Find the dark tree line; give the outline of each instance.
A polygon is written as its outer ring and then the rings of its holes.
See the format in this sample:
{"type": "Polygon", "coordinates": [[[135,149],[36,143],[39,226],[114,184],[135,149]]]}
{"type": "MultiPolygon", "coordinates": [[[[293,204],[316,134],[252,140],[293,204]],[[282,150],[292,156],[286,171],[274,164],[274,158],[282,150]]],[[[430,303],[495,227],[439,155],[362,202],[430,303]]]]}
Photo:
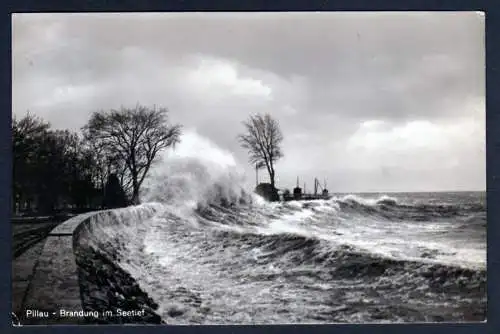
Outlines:
{"type": "Polygon", "coordinates": [[[66,130],[52,130],[49,123],[28,113],[21,120],[14,119],[12,123],[13,157],[13,211],[25,210],[30,211],[34,209],[41,213],[50,213],[56,211],[61,206],[69,205],[83,209],[92,206],[91,200],[95,196],[96,190],[94,183],[95,162],[93,158],[93,154],[77,134],[66,130]]]}
{"type": "Polygon", "coordinates": [[[139,203],[140,187],[151,166],[156,160],[159,151],[179,142],[181,128],[177,125],[168,125],[167,110],[138,106],[136,108],[96,112],[82,129],[82,133],[51,129],[50,124],[28,112],[21,120],[14,118],[12,124],[13,166],[12,212],[32,212],[38,214],[53,214],[60,210],[86,211],[94,209],[119,207],[139,203]]]}

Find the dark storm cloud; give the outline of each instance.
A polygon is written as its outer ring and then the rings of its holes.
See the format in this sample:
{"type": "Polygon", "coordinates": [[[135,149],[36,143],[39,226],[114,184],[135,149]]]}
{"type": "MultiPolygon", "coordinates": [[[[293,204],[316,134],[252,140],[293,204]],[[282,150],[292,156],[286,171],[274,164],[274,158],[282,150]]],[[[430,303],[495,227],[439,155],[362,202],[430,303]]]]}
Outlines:
{"type": "MultiPolygon", "coordinates": [[[[172,109],[172,119],[211,139],[215,144],[234,153],[237,160],[244,164],[246,154],[234,139],[241,127],[241,121],[254,112],[269,112],[279,120],[285,134],[285,159],[280,162],[281,180],[289,185],[298,173],[323,173],[349,189],[349,180],[365,179],[367,175],[375,175],[366,187],[381,188],[400,178],[383,179],[378,171],[392,169],[407,170],[417,163],[433,165],[438,175],[454,175],[456,181],[484,176],[484,159],[478,159],[472,166],[465,163],[470,155],[484,148],[484,18],[476,13],[317,13],[273,14],[269,13],[159,14],[15,14],[13,21],[13,113],[20,116],[28,109],[44,117],[56,126],[77,129],[83,125],[92,111],[133,105],[137,103],[162,105],[172,109]],[[440,157],[429,146],[440,147],[445,161],[456,161],[462,168],[451,165],[436,166],[432,161],[440,157]],[[414,149],[415,157],[401,160],[402,152],[414,149]],[[371,171],[360,167],[371,163],[371,171]],[[428,143],[425,138],[433,138],[435,144],[428,143]],[[323,171],[317,166],[332,166],[323,171]],[[411,139],[403,134],[412,132],[411,139]],[[420,149],[424,142],[428,149],[420,149]],[[460,148],[452,143],[463,143],[460,148]],[[393,140],[401,144],[390,145],[393,140]]],[[[440,187],[429,180],[424,186],[440,187]]],[[[402,181],[401,188],[415,186],[402,181]]],[[[476,188],[484,187],[484,182],[474,183],[476,188]]]]}

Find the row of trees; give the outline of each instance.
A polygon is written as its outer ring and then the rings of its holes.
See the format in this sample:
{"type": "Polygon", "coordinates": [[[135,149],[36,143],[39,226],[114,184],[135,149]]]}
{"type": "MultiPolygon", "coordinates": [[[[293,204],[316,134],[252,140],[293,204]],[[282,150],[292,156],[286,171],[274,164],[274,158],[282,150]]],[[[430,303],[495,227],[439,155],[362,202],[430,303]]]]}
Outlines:
{"type": "Polygon", "coordinates": [[[50,130],[50,124],[28,113],[23,119],[14,119],[12,125],[13,157],[13,210],[25,209],[31,211],[34,205],[42,212],[47,212],[55,209],[56,204],[59,200],[64,202],[71,201],[76,207],[83,207],[88,205],[86,195],[93,196],[95,171],[92,151],[87,149],[77,135],[68,131],[50,130]]]}
{"type": "Polygon", "coordinates": [[[169,124],[167,109],[147,108],[138,104],[135,108],[95,112],[79,133],[62,130],[53,130],[47,122],[29,113],[19,120],[14,118],[12,124],[13,164],[13,212],[25,210],[29,211],[36,210],[40,214],[54,213],[57,209],[70,207],[80,210],[123,206],[129,203],[139,203],[140,188],[151,166],[157,158],[160,151],[179,142],[181,133],[181,126],[169,124]]]}
{"type": "MultiPolygon", "coordinates": [[[[94,112],[80,132],[71,132],[67,130],[53,130],[49,123],[29,113],[19,120],[14,118],[12,124],[13,158],[13,212],[35,210],[39,213],[54,213],[58,208],[84,210],[106,207],[115,207],[139,203],[140,188],[152,165],[158,159],[158,153],[164,149],[175,146],[180,140],[182,126],[170,124],[167,109],[137,105],[136,108],[94,112]]],[[[283,156],[281,145],[283,137],[277,122],[267,114],[251,116],[244,124],[245,132],[238,136],[241,145],[248,150],[251,163],[258,168],[267,168],[271,183],[264,185],[265,196],[274,201],[277,197],[275,182],[275,162],[283,156]]]]}

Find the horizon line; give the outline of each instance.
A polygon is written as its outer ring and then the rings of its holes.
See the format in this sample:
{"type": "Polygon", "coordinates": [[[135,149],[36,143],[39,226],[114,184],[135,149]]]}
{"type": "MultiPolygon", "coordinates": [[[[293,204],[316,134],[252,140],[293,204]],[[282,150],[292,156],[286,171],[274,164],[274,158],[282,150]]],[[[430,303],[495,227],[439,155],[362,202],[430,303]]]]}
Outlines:
{"type": "MultiPolygon", "coordinates": [[[[331,194],[370,194],[393,193],[455,193],[478,192],[485,192],[486,194],[487,190],[486,189],[480,190],[475,189],[477,190],[425,190],[427,191],[421,190],[415,191],[409,190],[403,191],[405,190],[396,190],[388,191],[390,190],[385,191],[381,190],[373,191],[342,191],[328,192],[331,194]]],[[[288,189],[287,187],[278,187],[277,189],[279,190],[288,189]]]]}

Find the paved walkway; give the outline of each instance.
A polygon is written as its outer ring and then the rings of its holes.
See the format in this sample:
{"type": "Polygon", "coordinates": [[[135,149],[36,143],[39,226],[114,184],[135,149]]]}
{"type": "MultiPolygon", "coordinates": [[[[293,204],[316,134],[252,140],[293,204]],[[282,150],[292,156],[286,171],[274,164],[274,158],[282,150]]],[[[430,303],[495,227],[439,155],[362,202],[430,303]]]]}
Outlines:
{"type": "Polygon", "coordinates": [[[14,233],[14,241],[21,241],[20,245],[24,245],[23,240],[32,240],[32,248],[29,243],[18,257],[14,258],[12,264],[12,309],[22,325],[80,324],[84,318],[60,317],[58,312],[62,309],[72,311],[78,311],[82,310],[78,274],[73,247],[73,237],[77,227],[86,219],[95,213],[90,212],[72,218],[58,225],[54,224],[55,228],[33,228],[31,232],[20,225],[14,233]],[[34,239],[36,233],[38,240],[34,239]]]}
{"type": "Polygon", "coordinates": [[[19,317],[21,316],[21,312],[28,288],[34,274],[36,264],[42,252],[46,239],[43,239],[34,245],[18,257],[12,260],[12,311],[19,317]]]}

